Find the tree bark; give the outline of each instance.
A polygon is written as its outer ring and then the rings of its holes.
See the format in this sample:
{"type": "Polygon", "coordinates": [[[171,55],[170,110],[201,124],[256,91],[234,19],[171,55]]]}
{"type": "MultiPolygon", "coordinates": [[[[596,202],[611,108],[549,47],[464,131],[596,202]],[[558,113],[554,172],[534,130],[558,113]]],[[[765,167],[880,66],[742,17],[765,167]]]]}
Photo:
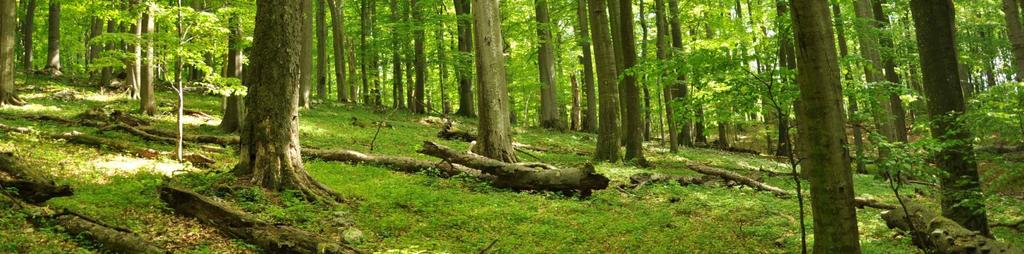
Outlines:
{"type": "Polygon", "coordinates": [[[23,67],[26,73],[33,71],[34,51],[34,40],[35,22],[36,0],[28,0],[26,6],[25,18],[22,21],[22,44],[24,52],[23,53],[23,67]]]}
{"type": "MultiPolygon", "coordinates": [[[[242,34],[240,21],[237,14],[233,14],[229,19],[228,23],[229,29],[227,62],[226,66],[225,77],[241,79],[241,84],[246,85],[246,78],[242,76],[242,59],[241,46],[242,34]]],[[[230,133],[236,132],[240,129],[243,118],[244,106],[244,100],[241,91],[234,91],[227,97],[225,111],[220,126],[220,130],[230,133]]]]}
{"type": "Polygon", "coordinates": [[[814,245],[813,249],[815,253],[860,253],[860,248],[852,175],[848,155],[845,151],[845,137],[840,74],[831,18],[830,20],[828,1],[804,0],[792,0],[791,4],[796,43],[798,49],[797,58],[799,72],[797,78],[801,93],[800,100],[803,104],[799,111],[803,119],[818,119],[814,121],[803,121],[800,125],[801,142],[807,146],[800,151],[804,159],[800,166],[809,173],[811,185],[811,202],[814,225],[814,245]]]}
{"type": "Polygon", "coordinates": [[[577,0],[577,40],[581,48],[582,54],[580,61],[583,68],[583,90],[585,94],[586,102],[586,107],[582,119],[581,130],[588,132],[597,133],[599,124],[597,118],[598,102],[595,85],[594,69],[593,64],[593,57],[591,49],[590,27],[586,0],[577,0]]]}
{"type": "Polygon", "coordinates": [[[21,105],[25,103],[18,98],[15,87],[15,56],[16,2],[13,0],[0,0],[0,106],[7,105],[21,105]]]}
{"type": "Polygon", "coordinates": [[[155,23],[150,10],[147,8],[142,17],[141,24],[141,32],[143,35],[143,45],[140,76],[140,111],[147,115],[152,116],[157,113],[157,109],[155,100],[154,85],[154,46],[154,34],[155,23]]]}
{"type": "MultiPolygon", "coordinates": [[[[884,86],[885,78],[882,72],[884,69],[880,51],[880,42],[873,36],[859,36],[859,42],[861,50],[861,55],[868,61],[864,68],[866,79],[869,85],[878,86],[884,86]]],[[[893,124],[892,109],[887,90],[885,93],[877,98],[878,102],[878,108],[872,112],[879,133],[883,135],[889,142],[897,141],[895,131],[893,124]]],[[[855,0],[855,12],[857,17],[862,20],[856,28],[859,34],[871,35],[877,32],[878,26],[875,21],[872,7],[871,0],[855,0]]],[[[888,157],[888,153],[887,149],[879,149],[879,157],[883,158],[888,157]]]]}
{"type": "Polygon", "coordinates": [[[616,60],[609,28],[609,18],[606,4],[606,0],[587,0],[589,5],[589,16],[591,23],[591,36],[594,47],[597,75],[600,88],[599,93],[600,107],[598,140],[595,155],[595,160],[599,161],[616,162],[620,160],[619,111],[618,81],[616,71],[616,60]]]}
{"type": "Polygon", "coordinates": [[[924,80],[924,87],[929,113],[932,118],[931,128],[932,136],[944,145],[935,158],[937,166],[946,173],[941,174],[942,214],[970,230],[978,231],[985,235],[990,235],[986,212],[971,136],[968,129],[962,123],[962,116],[966,110],[964,95],[961,89],[958,71],[959,62],[955,38],[955,10],[952,2],[948,0],[911,0],[911,9],[916,31],[921,64],[924,80]]]}
{"type": "MultiPolygon", "coordinates": [[[[672,48],[681,52],[683,45],[682,32],[679,19],[679,0],[668,0],[669,12],[669,22],[671,37],[672,48]]],[[[672,95],[673,100],[680,100],[685,102],[689,94],[685,73],[675,73],[676,82],[672,85],[675,90],[672,95]]],[[[678,143],[684,146],[693,146],[693,139],[691,131],[691,120],[684,118],[677,121],[681,123],[678,138],[678,143]]]]}
{"type": "MultiPolygon", "coordinates": [[[[629,161],[635,160],[643,163],[645,160],[643,152],[644,130],[643,117],[644,113],[640,104],[640,89],[636,82],[636,74],[624,71],[622,85],[622,99],[627,111],[623,113],[625,142],[626,151],[624,159],[629,161]]],[[[621,39],[619,44],[622,46],[623,56],[622,61],[625,69],[633,68],[638,63],[636,59],[637,55],[635,41],[632,5],[630,0],[620,0],[619,11],[621,39]]]]}
{"type": "Polygon", "coordinates": [[[565,129],[560,125],[561,121],[558,108],[558,103],[555,72],[552,34],[547,0],[535,0],[535,17],[538,25],[537,32],[539,44],[538,53],[538,64],[541,86],[541,94],[540,125],[542,128],[558,130],[565,129]]]}
{"type": "MultiPolygon", "coordinates": [[[[862,124],[855,116],[859,110],[859,104],[855,95],[851,95],[847,97],[849,102],[847,119],[852,125],[852,133],[854,138],[856,169],[858,173],[864,174],[868,173],[865,164],[863,135],[862,124]]],[[[833,17],[835,20],[835,27],[837,35],[840,54],[840,58],[846,58],[849,54],[849,50],[842,16],[841,7],[837,2],[832,4],[833,17]]],[[[845,80],[852,80],[852,74],[847,73],[844,77],[845,80]]]]}
{"type": "MultiPolygon", "coordinates": [[[[790,131],[791,125],[790,112],[786,109],[788,105],[774,105],[780,108],[776,108],[777,131],[778,135],[777,137],[778,143],[776,149],[775,155],[782,157],[788,156],[793,153],[792,149],[794,146],[790,131]]],[[[779,36],[779,64],[781,68],[785,68],[791,71],[796,71],[797,67],[796,54],[790,33],[786,33],[779,36]]],[[[783,2],[777,2],[776,11],[777,18],[781,20],[788,20],[791,16],[789,12],[787,4],[783,2]]],[[[780,103],[788,103],[786,102],[777,102],[780,103]]]]}
{"type": "Polygon", "coordinates": [[[473,61],[471,55],[473,52],[473,34],[470,0],[454,0],[454,4],[457,18],[458,42],[458,47],[460,54],[455,68],[459,86],[459,109],[455,114],[467,117],[472,117],[476,116],[476,111],[474,106],[473,91],[472,69],[473,61]]]}
{"type": "MultiPolygon", "coordinates": [[[[125,61],[127,83],[129,88],[128,92],[130,97],[133,99],[139,99],[141,102],[141,85],[142,45],[138,43],[128,43],[126,52],[130,56],[125,61]]],[[[132,34],[134,41],[142,41],[141,19],[135,19],[131,25],[129,26],[127,31],[132,34]]]]}
{"type": "MultiPolygon", "coordinates": [[[[893,88],[888,90],[889,97],[887,101],[892,114],[891,118],[894,137],[894,141],[897,141],[905,143],[909,142],[907,121],[906,123],[906,109],[904,108],[902,100],[898,91],[903,86],[900,75],[896,71],[896,64],[894,59],[896,56],[892,55],[883,56],[883,62],[886,80],[890,82],[889,86],[893,88]]],[[[879,22],[881,29],[888,29],[890,22],[888,17],[883,8],[882,3],[886,0],[873,0],[873,11],[875,20],[879,22]]],[[[892,37],[884,33],[881,36],[881,47],[890,51],[895,50],[892,37]]]]}
{"type": "Polygon", "coordinates": [[[317,67],[315,82],[316,82],[317,98],[323,101],[327,100],[327,62],[328,58],[327,51],[328,46],[327,41],[326,8],[325,4],[326,0],[316,0],[316,45],[317,49],[316,64],[316,69],[317,67]]]}
{"type": "Polygon", "coordinates": [[[36,204],[45,203],[47,200],[58,197],[69,196],[73,194],[71,188],[65,185],[58,185],[53,181],[43,175],[41,170],[32,168],[27,165],[10,153],[0,153],[0,171],[9,176],[10,180],[0,179],[0,184],[7,188],[17,188],[12,194],[18,198],[24,200],[29,203],[36,204]]]}
{"type": "Polygon", "coordinates": [[[336,193],[318,182],[306,173],[300,153],[298,108],[301,59],[295,52],[300,52],[303,34],[301,21],[304,17],[301,2],[289,0],[258,0],[257,5],[257,17],[255,29],[249,89],[246,99],[246,108],[251,110],[246,115],[241,132],[240,161],[233,171],[238,175],[248,178],[255,185],[274,191],[293,189],[298,191],[311,200],[320,200],[330,202],[339,200],[336,193]]]}
{"type": "Polygon", "coordinates": [[[344,1],[327,0],[331,14],[334,52],[335,72],[337,91],[337,100],[340,102],[348,102],[352,101],[350,90],[350,83],[346,79],[346,61],[345,30],[343,6],[344,1]]]}
{"type": "Polygon", "coordinates": [[[61,2],[58,0],[52,0],[49,5],[48,22],[48,49],[47,62],[45,70],[50,76],[61,76],[62,74],[60,54],[61,44],[60,24],[61,8],[61,2]]]}
{"type": "Polygon", "coordinates": [[[570,130],[574,131],[581,130],[581,118],[582,112],[580,99],[580,88],[575,74],[570,75],[571,92],[572,100],[571,104],[570,119],[570,130]]]}
{"type": "MultiPolygon", "coordinates": [[[[363,105],[364,104],[370,105],[369,92],[369,86],[370,80],[369,73],[369,69],[372,68],[369,64],[369,47],[368,42],[370,35],[371,26],[370,7],[376,1],[368,0],[360,0],[360,37],[359,52],[360,74],[362,87],[361,91],[363,105]]],[[[356,100],[356,95],[353,95],[353,100],[356,100]]]]}
{"type": "Polygon", "coordinates": [[[300,0],[302,7],[302,15],[300,20],[302,27],[301,41],[302,45],[300,53],[300,74],[301,72],[299,105],[303,108],[309,108],[311,104],[310,97],[312,86],[313,56],[313,15],[312,0],[300,0]]]}
{"type": "Polygon", "coordinates": [[[425,40],[425,27],[422,26],[423,18],[422,7],[418,0],[412,0],[410,7],[412,10],[412,18],[415,25],[413,34],[414,40],[414,46],[415,78],[415,87],[412,106],[413,112],[418,113],[426,113],[425,97],[426,69],[425,40]]]}
{"type": "MultiPolygon", "coordinates": [[[[393,107],[397,109],[403,109],[406,107],[404,95],[403,74],[403,64],[401,52],[402,46],[402,38],[398,36],[392,36],[392,68],[393,96],[393,107]]],[[[405,15],[400,15],[399,9],[398,0],[390,0],[391,15],[393,22],[400,22],[405,15]]],[[[396,25],[392,29],[392,34],[399,34],[398,29],[396,25]]]]}
{"type": "Polygon", "coordinates": [[[483,156],[500,161],[512,163],[517,161],[512,145],[510,117],[509,119],[510,106],[506,78],[506,70],[499,9],[499,0],[473,0],[472,7],[474,26],[474,40],[476,48],[476,71],[478,83],[479,126],[478,131],[479,140],[474,152],[483,156]]]}
{"type": "Polygon", "coordinates": [[[479,170],[484,173],[497,177],[492,182],[495,186],[517,190],[539,190],[569,192],[576,192],[588,197],[593,191],[607,188],[609,180],[602,175],[595,173],[593,166],[589,166],[582,168],[563,169],[544,166],[548,168],[535,168],[520,164],[507,163],[470,153],[462,153],[432,142],[426,141],[419,152],[428,155],[443,159],[448,162],[479,170]]]}
{"type": "Polygon", "coordinates": [[[1008,36],[1011,43],[1011,47],[1013,56],[1012,61],[1015,75],[1013,79],[1019,82],[1024,80],[1024,27],[1022,27],[1020,10],[1018,0],[1003,0],[1002,8],[1004,13],[1008,36]]]}

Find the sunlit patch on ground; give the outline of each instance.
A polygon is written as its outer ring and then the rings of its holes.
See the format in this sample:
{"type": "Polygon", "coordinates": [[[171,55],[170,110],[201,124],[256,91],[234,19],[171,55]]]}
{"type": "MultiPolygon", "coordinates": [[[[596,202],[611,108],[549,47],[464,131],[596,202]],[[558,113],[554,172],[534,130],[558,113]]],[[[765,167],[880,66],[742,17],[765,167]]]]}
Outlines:
{"type": "Polygon", "coordinates": [[[109,157],[94,159],[88,163],[95,167],[95,172],[106,176],[123,175],[130,175],[145,172],[150,172],[168,176],[183,172],[188,169],[182,164],[171,161],[160,161],[118,155],[109,157]]]}
{"type": "Polygon", "coordinates": [[[106,102],[104,103],[114,102],[118,100],[124,99],[128,98],[124,94],[118,93],[84,93],[79,95],[81,99],[95,102],[106,102]]]}
{"type": "Polygon", "coordinates": [[[21,113],[50,113],[50,114],[59,112],[63,110],[60,107],[47,105],[37,104],[29,104],[21,106],[13,106],[7,105],[0,107],[3,111],[9,111],[21,113]]]}

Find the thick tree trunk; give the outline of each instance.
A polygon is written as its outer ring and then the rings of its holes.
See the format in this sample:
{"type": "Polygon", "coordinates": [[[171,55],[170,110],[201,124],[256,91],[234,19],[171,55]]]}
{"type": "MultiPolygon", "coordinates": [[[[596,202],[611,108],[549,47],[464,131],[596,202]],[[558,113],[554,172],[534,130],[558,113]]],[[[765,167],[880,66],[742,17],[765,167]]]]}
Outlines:
{"type": "Polygon", "coordinates": [[[154,116],[157,112],[154,90],[154,49],[153,45],[154,41],[154,34],[155,23],[150,10],[148,10],[143,14],[141,22],[141,32],[143,35],[143,44],[140,75],[140,111],[147,115],[154,116]]]}
{"type": "Polygon", "coordinates": [[[478,132],[479,142],[475,147],[475,152],[488,158],[511,163],[517,161],[512,145],[510,117],[508,116],[510,107],[506,77],[506,70],[498,0],[473,0],[472,9],[474,16],[474,40],[476,47],[476,71],[478,83],[479,127],[478,132]]]}
{"type": "Polygon", "coordinates": [[[1013,56],[1012,60],[1015,76],[1014,80],[1019,81],[1024,80],[1024,26],[1022,26],[1020,9],[1017,0],[1003,0],[1002,8],[1004,13],[1008,36],[1011,43],[1013,56]]]}
{"type": "Polygon", "coordinates": [[[577,0],[577,39],[582,52],[580,60],[583,70],[582,79],[583,77],[583,88],[586,99],[586,107],[582,119],[581,130],[588,132],[597,133],[599,124],[597,112],[598,108],[598,101],[596,92],[593,62],[593,57],[591,49],[590,28],[587,5],[587,0],[577,0]]]}
{"type": "Polygon", "coordinates": [[[346,62],[345,31],[343,5],[344,1],[327,0],[331,14],[333,38],[336,86],[337,86],[337,100],[340,102],[348,102],[352,101],[349,85],[351,84],[346,80],[346,62]]]}
{"type": "Polygon", "coordinates": [[[418,113],[427,113],[425,102],[426,65],[425,44],[425,34],[424,27],[420,26],[423,21],[423,12],[418,0],[412,0],[410,8],[412,8],[412,18],[414,23],[418,26],[413,32],[414,42],[414,60],[416,68],[415,77],[415,87],[412,106],[413,112],[418,113]]]}
{"type": "Polygon", "coordinates": [[[492,182],[495,186],[517,190],[540,190],[570,192],[577,192],[588,197],[593,191],[607,188],[609,179],[595,172],[593,166],[588,166],[583,168],[561,169],[548,166],[541,168],[535,168],[522,164],[512,164],[469,153],[459,152],[435,143],[427,141],[419,152],[428,155],[443,159],[448,162],[479,170],[484,173],[497,177],[492,182]]]}
{"type": "Polygon", "coordinates": [[[301,2],[289,0],[258,0],[257,5],[257,17],[255,29],[249,88],[246,98],[246,108],[251,110],[246,115],[241,132],[240,161],[233,171],[238,175],[248,177],[253,184],[270,190],[279,191],[291,189],[297,190],[309,199],[326,201],[330,202],[339,200],[335,192],[317,182],[306,172],[300,155],[298,105],[301,74],[301,60],[295,52],[300,52],[303,34],[301,21],[304,17],[301,2]]]}
{"type": "Polygon", "coordinates": [[[724,122],[717,123],[718,133],[718,143],[719,148],[724,149],[729,149],[731,146],[729,135],[729,128],[728,123],[724,122]]]}
{"type": "Polygon", "coordinates": [[[944,172],[941,177],[942,214],[970,230],[978,231],[985,235],[989,235],[989,230],[983,195],[970,133],[961,121],[966,107],[958,73],[959,62],[955,40],[955,10],[952,2],[947,0],[911,0],[911,9],[917,34],[917,39],[924,79],[924,86],[929,112],[932,118],[931,128],[932,136],[945,145],[935,157],[936,163],[944,172]]]}
{"type": "Polygon", "coordinates": [[[268,253],[295,253],[308,254],[331,253],[360,253],[359,251],[347,246],[339,245],[333,241],[323,239],[318,235],[289,226],[269,223],[229,207],[219,202],[191,191],[175,187],[161,186],[158,190],[160,199],[180,215],[195,218],[201,222],[217,229],[224,235],[242,240],[260,247],[264,251],[268,253]]]}
{"type": "Polygon", "coordinates": [[[36,0],[28,0],[26,6],[26,10],[22,25],[22,36],[23,56],[22,60],[25,73],[30,73],[33,71],[34,51],[34,42],[35,20],[35,14],[37,5],[36,0]]]}
{"type": "MultiPolygon", "coordinates": [[[[621,92],[623,102],[626,110],[623,114],[623,120],[626,152],[624,159],[638,161],[642,163],[646,160],[643,153],[643,140],[644,122],[640,101],[640,89],[637,84],[635,73],[624,72],[621,87],[624,88],[621,92]]],[[[636,59],[637,55],[635,41],[632,5],[630,0],[620,0],[619,11],[621,39],[621,43],[623,54],[622,61],[625,69],[633,68],[637,63],[636,59]]]]}
{"type": "Polygon", "coordinates": [[[845,151],[845,137],[840,74],[828,1],[804,0],[791,0],[793,23],[798,51],[797,55],[799,72],[797,78],[801,93],[800,98],[802,105],[798,113],[802,115],[801,119],[816,119],[816,121],[803,121],[798,125],[801,143],[805,145],[800,152],[804,159],[801,163],[802,169],[809,172],[811,187],[811,202],[814,225],[814,245],[813,249],[815,253],[860,253],[860,248],[852,175],[848,155],[845,151]]]}
{"type": "Polygon", "coordinates": [[[472,68],[473,62],[471,55],[473,50],[473,34],[470,0],[454,0],[454,4],[457,18],[458,42],[458,47],[460,54],[455,68],[459,86],[459,109],[455,114],[467,117],[475,117],[476,113],[474,105],[473,92],[472,68]]]}
{"type": "Polygon", "coordinates": [[[5,105],[21,105],[25,103],[17,97],[15,86],[15,54],[16,4],[14,0],[0,0],[0,106],[5,105]]]}
{"type": "Polygon", "coordinates": [[[326,0],[316,0],[316,45],[317,49],[316,64],[317,69],[315,78],[317,94],[317,98],[324,102],[327,98],[327,62],[328,58],[327,51],[328,46],[327,42],[326,11],[327,6],[325,4],[326,0]]]}
{"type": "Polygon", "coordinates": [[[313,15],[312,0],[300,0],[302,7],[302,14],[300,21],[302,25],[301,43],[302,43],[300,54],[300,71],[301,75],[300,84],[300,90],[299,105],[303,108],[309,108],[311,104],[310,97],[312,87],[313,55],[313,15]]]}
{"type": "Polygon", "coordinates": [[[60,23],[61,9],[61,5],[60,1],[51,1],[49,5],[48,22],[48,47],[47,63],[45,68],[45,72],[52,76],[61,76],[62,74],[60,54],[61,45],[60,23]]]}
{"type": "Polygon", "coordinates": [[[554,59],[554,50],[551,29],[547,26],[551,26],[547,0],[535,0],[535,17],[538,24],[537,32],[539,44],[538,53],[538,64],[541,86],[541,93],[540,126],[547,129],[552,129],[559,130],[565,127],[560,125],[559,105],[557,95],[555,66],[554,59]]]}
{"type": "Polygon", "coordinates": [[[616,71],[616,60],[609,28],[609,18],[606,4],[606,0],[588,0],[589,16],[591,23],[591,36],[594,47],[597,75],[600,88],[599,93],[600,107],[598,140],[595,155],[595,159],[599,161],[616,162],[620,159],[619,110],[618,81],[616,71]]]}
{"type": "MultiPolygon", "coordinates": [[[[242,76],[242,57],[241,48],[242,33],[238,15],[232,15],[229,19],[228,51],[226,65],[225,77],[242,79],[241,85],[246,85],[246,78],[242,76]]],[[[232,133],[236,132],[240,129],[243,118],[244,106],[244,99],[237,91],[227,96],[225,110],[220,127],[222,131],[232,133]]]]}

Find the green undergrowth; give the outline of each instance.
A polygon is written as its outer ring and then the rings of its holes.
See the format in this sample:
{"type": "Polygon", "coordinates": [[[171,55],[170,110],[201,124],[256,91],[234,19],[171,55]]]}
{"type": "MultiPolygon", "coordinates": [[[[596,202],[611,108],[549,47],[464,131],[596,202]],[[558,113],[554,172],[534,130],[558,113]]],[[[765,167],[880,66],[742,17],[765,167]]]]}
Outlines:
{"type": "MultiPolygon", "coordinates": [[[[783,199],[747,188],[715,183],[698,186],[651,185],[636,189],[619,188],[633,174],[645,172],[697,175],[684,166],[691,162],[729,169],[791,191],[796,190],[792,178],[769,175],[762,171],[789,172],[788,165],[762,156],[686,148],[673,154],[653,143],[648,143],[648,159],[657,167],[641,168],[631,164],[596,164],[597,171],[612,178],[612,186],[587,197],[502,190],[469,178],[442,179],[429,173],[405,174],[374,166],[307,160],[305,164],[311,175],[353,202],[333,207],[304,201],[292,192],[272,193],[250,186],[226,173],[236,161],[234,153],[213,154],[190,148],[190,152],[204,153],[218,161],[211,169],[178,164],[168,159],[147,160],[109,150],[70,144],[38,134],[0,133],[0,151],[13,152],[75,188],[76,195],[49,201],[50,206],[70,209],[137,232],[171,251],[189,253],[243,253],[255,251],[254,247],[219,235],[212,228],[173,214],[157,197],[156,187],[169,181],[221,199],[264,220],[295,226],[338,241],[345,239],[357,248],[377,252],[402,253],[477,253],[491,245],[489,253],[798,253],[800,240],[797,198],[783,199]]],[[[464,151],[468,143],[436,139],[440,125],[426,121],[422,115],[336,103],[323,103],[301,113],[302,145],[325,149],[344,149],[437,161],[416,151],[424,141],[433,141],[464,151]]],[[[137,103],[120,95],[100,93],[96,90],[30,78],[31,89],[20,91],[32,106],[0,108],[0,123],[50,133],[77,131],[127,141],[158,150],[171,151],[172,147],[112,131],[99,132],[95,129],[22,119],[17,116],[44,114],[71,117],[95,107],[133,112],[137,103]],[[61,100],[47,95],[65,89],[79,92],[75,100],[61,100]]],[[[93,252],[96,247],[51,228],[33,228],[20,213],[0,208],[0,252],[31,252],[42,253],[93,252]]],[[[515,141],[545,149],[518,154],[522,161],[541,161],[566,168],[586,165],[597,136],[592,134],[555,132],[530,128],[516,128],[515,141]]],[[[908,239],[887,228],[879,217],[880,209],[858,210],[861,240],[865,253],[918,253],[908,239]]],[[[988,200],[993,221],[1009,221],[1024,218],[1024,203],[1019,198],[995,195],[988,200]]],[[[859,174],[855,178],[856,195],[896,203],[883,179],[859,174]]],[[[157,127],[169,130],[174,127],[170,91],[159,92],[160,115],[146,118],[157,127]]],[[[219,117],[219,97],[189,94],[187,107],[219,117]]],[[[188,133],[223,135],[216,127],[220,120],[186,117],[188,133]]],[[[917,195],[918,201],[934,204],[935,193],[926,186],[910,185],[903,192],[917,195]]],[[[1008,241],[1024,245],[1024,234],[998,228],[995,235],[1008,241]]],[[[460,128],[474,129],[474,120],[456,118],[460,128]]],[[[808,233],[812,223],[808,213],[808,233]]]]}

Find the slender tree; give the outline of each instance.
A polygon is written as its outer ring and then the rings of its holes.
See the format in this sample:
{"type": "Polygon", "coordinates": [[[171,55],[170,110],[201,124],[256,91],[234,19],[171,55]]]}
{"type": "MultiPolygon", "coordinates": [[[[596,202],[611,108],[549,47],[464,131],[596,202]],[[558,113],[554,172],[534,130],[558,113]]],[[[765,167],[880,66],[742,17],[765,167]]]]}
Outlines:
{"type": "MultiPolygon", "coordinates": [[[[623,77],[621,98],[624,102],[626,112],[623,113],[625,144],[626,149],[625,160],[635,160],[640,162],[644,162],[643,146],[644,136],[643,111],[640,104],[640,89],[636,82],[636,74],[631,72],[621,73],[623,77]]],[[[637,55],[635,41],[633,17],[631,0],[620,0],[619,10],[621,39],[620,45],[622,46],[623,56],[622,61],[625,69],[633,68],[638,63],[636,59],[637,55]]]]}
{"type": "Polygon", "coordinates": [[[26,4],[25,16],[22,22],[22,36],[23,56],[22,60],[24,69],[27,73],[33,71],[34,51],[34,42],[35,20],[35,12],[37,5],[36,0],[28,0],[26,4]]]}
{"type": "Polygon", "coordinates": [[[600,96],[599,133],[595,156],[596,160],[601,161],[616,162],[620,159],[619,114],[619,104],[618,81],[616,71],[616,59],[608,23],[610,23],[605,0],[588,0],[589,16],[591,23],[591,36],[594,47],[597,75],[600,88],[600,96]]]}
{"type": "MultiPolygon", "coordinates": [[[[672,48],[676,51],[682,50],[683,44],[682,31],[679,19],[679,0],[668,0],[669,14],[669,22],[671,37],[672,48]]],[[[675,73],[676,81],[672,95],[672,99],[685,101],[689,95],[688,87],[684,73],[675,73]]],[[[684,146],[693,146],[693,138],[691,132],[692,126],[690,119],[680,119],[679,122],[682,122],[678,137],[678,143],[684,146]]]]}
{"type": "Polygon", "coordinates": [[[538,63],[541,85],[541,95],[540,126],[549,129],[561,129],[565,128],[561,124],[557,94],[555,66],[553,41],[547,0],[535,0],[535,16],[538,27],[537,31],[539,43],[538,54],[538,63]]]}
{"type": "MultiPolygon", "coordinates": [[[[228,38],[228,51],[226,64],[225,77],[232,78],[239,78],[243,80],[242,84],[245,84],[242,74],[242,52],[240,47],[242,47],[242,30],[238,13],[234,13],[229,17],[228,24],[229,33],[228,38]]],[[[224,132],[236,132],[240,129],[243,118],[244,104],[244,99],[238,90],[227,96],[225,110],[220,127],[224,132]]]]}
{"type": "Polygon", "coordinates": [[[1012,61],[1015,75],[1013,80],[1020,81],[1024,80],[1024,27],[1022,27],[1020,8],[1018,0],[1003,0],[1002,9],[1003,9],[1008,36],[1012,46],[1011,51],[1013,56],[1012,61]]]}
{"type": "Polygon", "coordinates": [[[141,23],[141,33],[143,34],[142,47],[142,54],[140,76],[140,111],[151,116],[155,115],[157,110],[155,101],[154,86],[154,49],[153,45],[154,41],[154,33],[155,23],[149,7],[148,6],[142,16],[141,23]]]}
{"type": "MultiPolygon", "coordinates": [[[[664,61],[668,59],[670,51],[670,32],[665,0],[655,0],[656,33],[657,57],[659,60],[664,61]]],[[[675,81],[673,77],[671,83],[660,82],[664,85],[663,93],[665,104],[665,117],[668,127],[670,151],[674,153],[678,151],[678,147],[679,141],[675,119],[673,103],[674,102],[673,93],[675,93],[675,81]]],[[[668,77],[661,76],[657,78],[662,81],[668,77]]]]}
{"type": "Polygon", "coordinates": [[[301,71],[299,106],[305,108],[310,108],[310,96],[312,87],[313,55],[313,15],[312,0],[301,0],[303,15],[301,20],[302,28],[301,38],[302,46],[300,53],[300,73],[301,71]]]}
{"type": "Polygon", "coordinates": [[[52,76],[58,76],[62,75],[60,52],[61,37],[60,30],[61,26],[60,22],[61,10],[61,0],[51,0],[49,5],[48,22],[48,47],[47,63],[45,69],[46,72],[52,76]]]}
{"type": "Polygon", "coordinates": [[[327,0],[332,20],[332,26],[334,53],[335,71],[337,89],[337,100],[340,102],[349,102],[353,99],[349,88],[351,84],[346,81],[346,65],[345,28],[343,6],[344,1],[327,0]]]}
{"type": "Polygon", "coordinates": [[[315,181],[305,170],[300,153],[299,132],[299,87],[302,76],[299,55],[302,46],[303,26],[301,22],[305,19],[302,2],[289,0],[257,0],[256,23],[248,94],[246,98],[246,108],[251,109],[246,115],[241,133],[240,160],[234,171],[237,175],[247,177],[254,184],[274,191],[297,190],[308,198],[315,200],[330,201],[337,200],[337,194],[325,186],[315,181]]]}
{"type": "Polygon", "coordinates": [[[580,60],[582,66],[583,89],[585,94],[586,102],[586,106],[582,120],[581,130],[589,132],[598,132],[597,112],[598,104],[595,83],[593,61],[593,57],[591,49],[591,42],[589,28],[590,27],[586,0],[577,0],[577,39],[582,52],[580,60]]]}
{"type": "Polygon", "coordinates": [[[476,60],[476,71],[478,83],[479,124],[478,133],[478,143],[474,148],[474,152],[490,158],[507,162],[515,162],[517,159],[512,146],[511,129],[509,114],[509,99],[506,78],[505,59],[503,50],[504,46],[502,38],[499,0],[473,0],[472,7],[474,26],[474,36],[476,60]]]}
{"type": "Polygon", "coordinates": [[[414,39],[414,51],[415,73],[415,89],[413,92],[413,101],[411,105],[413,112],[420,113],[426,113],[425,94],[426,72],[425,33],[425,29],[422,25],[423,21],[423,13],[421,3],[416,0],[412,0],[410,5],[414,27],[413,35],[414,39]]]}
{"type": "Polygon", "coordinates": [[[816,121],[806,121],[800,125],[801,142],[807,146],[802,151],[801,169],[809,171],[811,187],[811,198],[814,226],[814,253],[860,253],[859,237],[854,199],[853,182],[848,156],[845,152],[845,137],[840,74],[832,24],[829,13],[828,1],[810,0],[791,0],[793,23],[797,47],[798,71],[797,81],[801,91],[800,96],[802,104],[799,113],[803,115],[802,119],[816,119],[816,121]]]}
{"type": "MultiPolygon", "coordinates": [[[[862,35],[858,37],[861,50],[861,54],[867,61],[864,68],[867,83],[877,86],[883,86],[886,80],[882,72],[883,68],[883,63],[881,59],[880,44],[877,36],[870,36],[876,33],[878,25],[875,21],[871,1],[873,0],[856,0],[854,3],[855,9],[855,13],[859,20],[856,27],[858,33],[862,35]]],[[[888,92],[878,97],[878,108],[872,112],[875,119],[875,124],[880,134],[888,141],[896,141],[895,129],[893,125],[892,109],[888,92]]],[[[885,149],[879,149],[879,157],[887,157],[889,152],[885,149]]]]}
{"type": "Polygon", "coordinates": [[[454,0],[454,5],[457,17],[458,43],[459,56],[455,68],[459,86],[459,109],[455,114],[467,117],[474,117],[476,113],[474,105],[473,90],[472,72],[471,68],[473,61],[471,56],[473,48],[472,22],[470,0],[454,0]]]}
{"type": "Polygon", "coordinates": [[[958,75],[959,61],[957,50],[955,27],[955,10],[952,0],[912,0],[910,5],[917,35],[917,42],[924,82],[924,87],[929,113],[932,119],[930,125],[932,136],[944,144],[934,159],[939,168],[946,172],[940,176],[942,214],[969,229],[989,235],[986,211],[970,133],[961,121],[966,108],[966,104],[958,75]]]}
{"type": "Polygon", "coordinates": [[[17,97],[15,86],[15,53],[16,13],[16,4],[15,0],[0,0],[0,106],[5,105],[21,105],[25,103],[17,97]]]}
{"type": "Polygon", "coordinates": [[[316,0],[316,45],[317,49],[316,64],[317,69],[315,78],[317,94],[317,98],[321,100],[327,100],[327,62],[328,58],[327,51],[328,46],[327,42],[326,11],[325,0],[316,0]]]}
{"type": "MultiPolygon", "coordinates": [[[[393,103],[393,107],[397,109],[402,109],[406,107],[404,95],[403,72],[403,64],[401,51],[403,38],[399,35],[397,24],[392,29],[392,61],[393,103]]],[[[400,14],[398,0],[390,0],[391,16],[393,22],[401,22],[403,17],[400,14]]]]}
{"type": "MultiPolygon", "coordinates": [[[[856,161],[857,173],[867,173],[866,165],[864,155],[864,149],[863,130],[860,122],[855,116],[859,111],[859,103],[855,95],[848,96],[848,118],[852,124],[852,131],[854,142],[856,161]]],[[[843,24],[843,16],[839,2],[832,3],[833,16],[835,20],[835,26],[841,59],[849,56],[849,47],[847,42],[845,28],[843,24]]],[[[848,72],[843,79],[847,80],[853,80],[852,74],[848,72]]]]}

